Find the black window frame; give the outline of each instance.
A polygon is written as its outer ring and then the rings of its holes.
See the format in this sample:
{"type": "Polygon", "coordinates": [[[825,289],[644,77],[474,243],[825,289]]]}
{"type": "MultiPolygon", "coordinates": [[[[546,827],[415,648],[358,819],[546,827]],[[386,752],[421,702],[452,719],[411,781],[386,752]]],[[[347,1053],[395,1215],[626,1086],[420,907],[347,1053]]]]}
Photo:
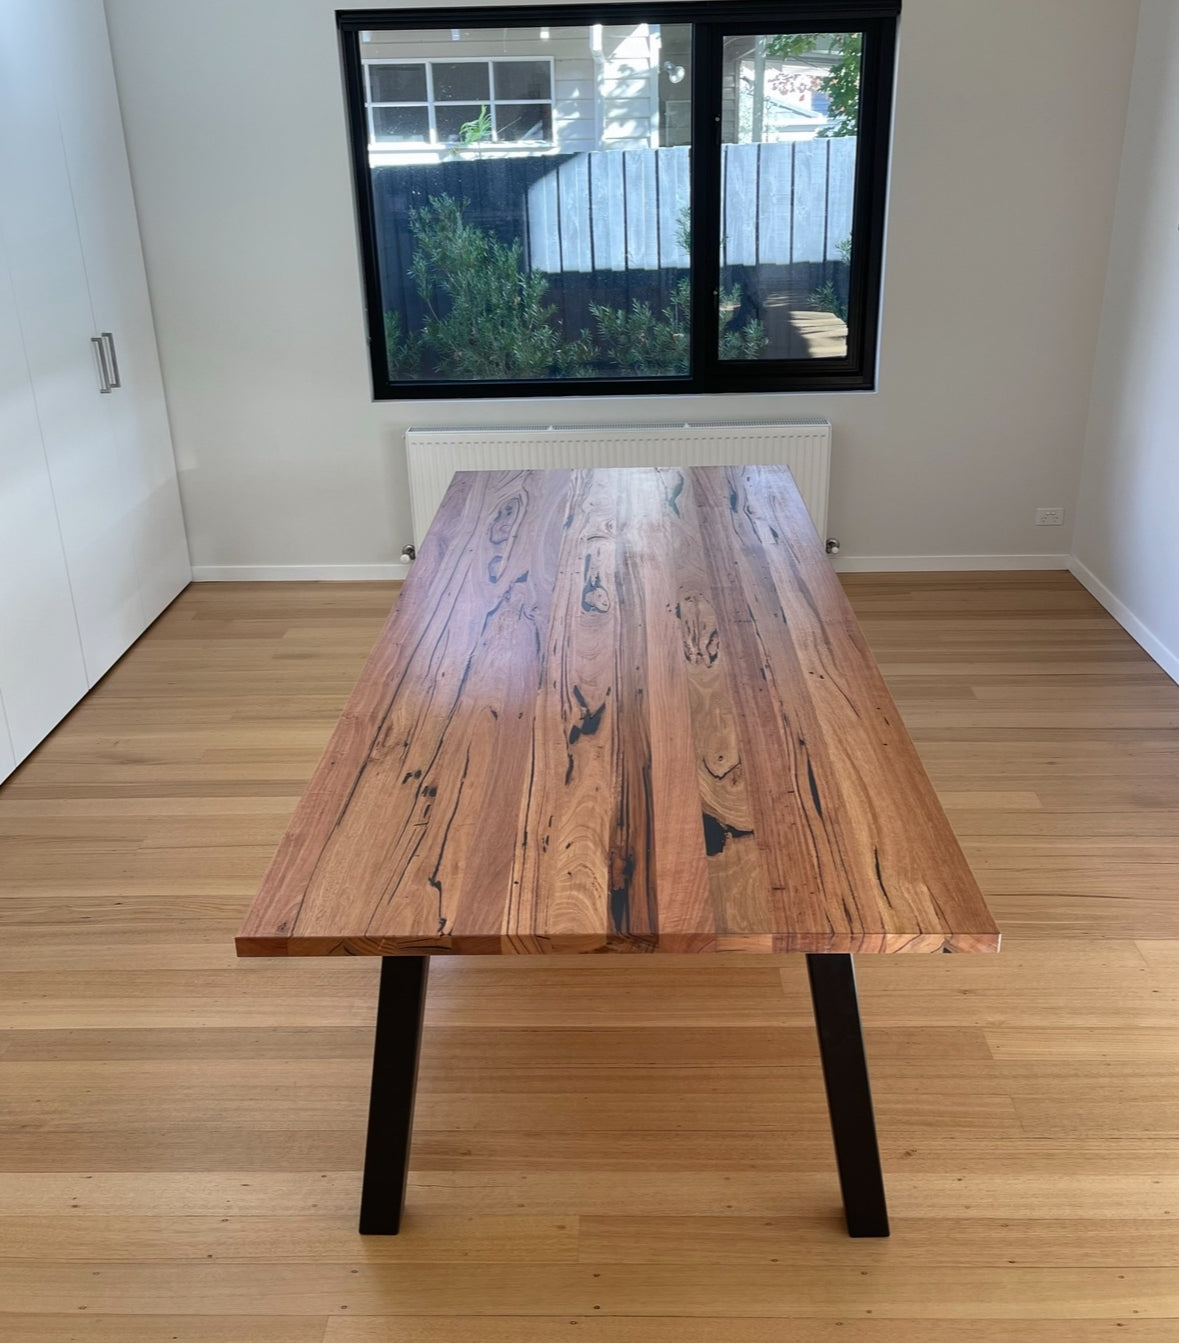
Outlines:
{"type": "Polygon", "coordinates": [[[901,0],[655,0],[651,4],[625,3],[515,5],[473,8],[340,10],[337,15],[352,162],[374,400],[429,400],[872,391],[876,384],[896,41],[901,0]],[[691,24],[693,31],[692,77],[691,289],[689,373],[659,377],[393,381],[388,372],[369,150],[367,107],[360,37],[362,31],[580,26],[625,23],[691,24]],[[716,337],[719,309],[722,193],[721,186],[720,76],[724,37],[768,33],[842,32],[862,32],[863,40],[845,356],[786,360],[720,360],[716,337]]]}

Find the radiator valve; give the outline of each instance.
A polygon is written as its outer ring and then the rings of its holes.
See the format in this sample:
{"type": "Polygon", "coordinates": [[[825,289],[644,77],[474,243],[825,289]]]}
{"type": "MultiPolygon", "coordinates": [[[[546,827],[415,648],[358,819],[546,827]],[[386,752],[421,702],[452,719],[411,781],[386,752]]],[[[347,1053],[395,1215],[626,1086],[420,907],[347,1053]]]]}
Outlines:
{"type": "Polygon", "coordinates": [[[840,541],[836,538],[828,538],[826,541],[826,553],[833,555],[839,554],[841,547],[840,541]]]}
{"type": "Polygon", "coordinates": [[[401,563],[410,564],[416,559],[416,547],[412,544],[405,544],[401,550],[400,559],[401,563]]]}

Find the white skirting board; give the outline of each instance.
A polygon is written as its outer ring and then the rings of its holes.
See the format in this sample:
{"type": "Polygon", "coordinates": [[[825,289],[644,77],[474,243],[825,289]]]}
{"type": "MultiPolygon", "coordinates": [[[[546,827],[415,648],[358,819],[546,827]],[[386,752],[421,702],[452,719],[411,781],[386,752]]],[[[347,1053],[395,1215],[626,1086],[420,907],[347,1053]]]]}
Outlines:
{"type": "Polygon", "coordinates": [[[194,582],[305,582],[316,581],[339,582],[384,581],[404,580],[408,575],[409,565],[402,563],[379,564],[273,565],[193,565],[192,576],[194,582]]]}
{"type": "Polygon", "coordinates": [[[1081,562],[1072,556],[1068,568],[1072,574],[1166,673],[1171,679],[1179,683],[1179,655],[1158,639],[1146,625],[1107,587],[1081,562]]]}
{"type": "Polygon", "coordinates": [[[915,572],[960,571],[964,572],[993,571],[1034,571],[1067,570],[1071,565],[1071,557],[1066,554],[1037,554],[1028,554],[849,555],[840,555],[834,558],[834,568],[840,572],[915,572]]]}
{"type": "MultiPolygon", "coordinates": [[[[1059,570],[1072,568],[1071,556],[1052,554],[985,554],[981,555],[842,555],[834,558],[834,567],[841,572],[873,572],[1059,570]]],[[[310,581],[333,582],[394,581],[407,577],[410,565],[390,562],[373,564],[229,565],[198,565],[193,567],[192,576],[194,582],[283,582],[310,581]]]]}
{"type": "Polygon", "coordinates": [[[409,429],[405,435],[415,544],[419,547],[455,470],[499,470],[592,467],[784,464],[788,466],[820,536],[826,536],[832,426],[825,420],[762,423],[521,427],[484,429],[409,429]]]}

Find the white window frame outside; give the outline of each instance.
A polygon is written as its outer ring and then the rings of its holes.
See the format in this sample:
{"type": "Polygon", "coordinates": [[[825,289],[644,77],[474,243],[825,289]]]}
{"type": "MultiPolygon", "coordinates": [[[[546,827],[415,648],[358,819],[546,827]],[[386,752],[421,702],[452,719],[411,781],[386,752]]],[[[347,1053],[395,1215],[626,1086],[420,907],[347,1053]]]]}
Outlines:
{"type": "Polygon", "coordinates": [[[529,56],[509,56],[426,58],[411,59],[375,58],[363,60],[365,104],[370,151],[379,152],[385,150],[430,152],[455,147],[452,142],[438,140],[436,120],[436,107],[472,105],[470,100],[439,100],[435,98],[433,66],[437,64],[481,64],[487,66],[490,97],[479,105],[489,107],[492,119],[492,138],[470,148],[494,148],[498,151],[520,148],[551,147],[556,143],[555,122],[555,80],[554,57],[529,56]],[[425,66],[427,101],[373,101],[370,71],[375,66],[425,66]],[[550,96],[546,99],[495,98],[495,63],[544,63],[548,69],[550,96]],[[373,109],[382,107],[423,107],[427,109],[430,140],[426,141],[406,141],[378,140],[375,135],[373,109]],[[551,138],[534,140],[498,140],[497,109],[500,103],[513,106],[548,107],[553,131],[551,138]]]}

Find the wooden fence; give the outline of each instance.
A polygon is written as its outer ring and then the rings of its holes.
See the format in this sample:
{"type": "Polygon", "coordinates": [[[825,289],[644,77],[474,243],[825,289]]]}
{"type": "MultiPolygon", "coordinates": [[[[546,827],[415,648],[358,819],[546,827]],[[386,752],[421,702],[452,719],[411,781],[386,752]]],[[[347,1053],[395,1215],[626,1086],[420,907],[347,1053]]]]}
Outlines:
{"type": "MultiPolygon", "coordinates": [[[[422,298],[407,274],[414,258],[410,211],[444,195],[463,203],[464,219],[508,244],[520,240],[526,265],[549,276],[548,302],[554,304],[562,330],[574,333],[593,327],[591,303],[628,310],[638,301],[660,313],[687,272],[688,258],[681,245],[689,196],[687,148],[670,148],[448,162],[375,168],[372,175],[383,307],[400,318],[404,331],[419,331],[427,317],[422,298]]],[[[777,350],[768,296],[792,295],[795,306],[805,307],[816,288],[829,285],[846,301],[847,271],[839,247],[851,230],[855,140],[833,139],[769,145],[726,147],[723,158],[726,188],[724,221],[726,283],[739,283],[777,350]]]]}
{"type": "MultiPolygon", "coordinates": [[[[681,269],[689,264],[682,244],[688,221],[690,183],[689,148],[592,152],[563,158],[528,187],[526,213],[530,268],[549,273],[681,269]]],[[[856,143],[852,137],[756,145],[732,145],[723,147],[723,265],[789,265],[840,260],[840,246],[851,234],[856,143]]]]}

